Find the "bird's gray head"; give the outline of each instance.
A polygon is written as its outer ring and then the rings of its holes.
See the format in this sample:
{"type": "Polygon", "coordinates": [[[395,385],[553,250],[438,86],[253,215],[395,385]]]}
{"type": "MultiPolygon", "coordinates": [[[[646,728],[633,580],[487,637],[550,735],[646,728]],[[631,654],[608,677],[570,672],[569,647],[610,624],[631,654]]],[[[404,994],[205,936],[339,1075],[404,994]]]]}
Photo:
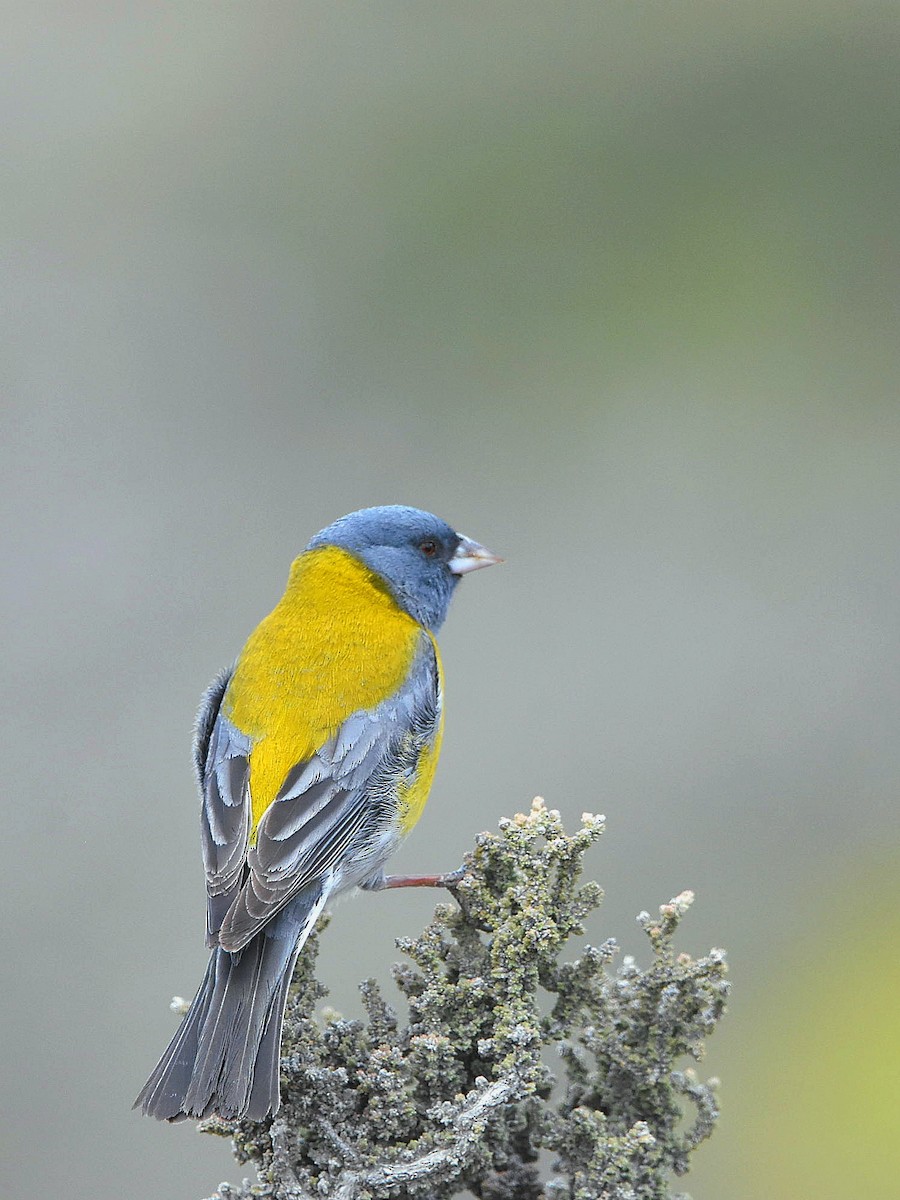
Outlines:
{"type": "Polygon", "coordinates": [[[436,631],[444,621],[452,594],[461,575],[502,560],[479,544],[454,531],[448,524],[432,514],[412,507],[392,505],[363,509],[344,516],[317,534],[308,545],[309,550],[333,545],[351,553],[382,578],[401,607],[430,631],[436,631]]]}

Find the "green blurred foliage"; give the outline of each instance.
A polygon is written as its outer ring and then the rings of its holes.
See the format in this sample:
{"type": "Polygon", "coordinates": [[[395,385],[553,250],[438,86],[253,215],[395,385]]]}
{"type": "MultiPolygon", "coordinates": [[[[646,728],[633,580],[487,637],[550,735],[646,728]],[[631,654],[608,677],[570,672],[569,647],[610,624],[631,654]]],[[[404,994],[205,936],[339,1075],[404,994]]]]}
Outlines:
{"type": "Polygon", "coordinates": [[[896,952],[900,929],[897,907],[897,859],[819,880],[816,905],[807,905],[803,931],[777,950],[747,987],[727,1055],[726,1141],[717,1147],[714,1138],[704,1153],[703,1175],[711,1191],[738,1200],[767,1196],[779,1200],[805,1195],[834,1200],[856,1194],[871,1200],[889,1200],[896,1195],[900,1156],[897,1126],[900,1109],[900,1023],[897,1018],[900,989],[900,960],[896,952]]]}

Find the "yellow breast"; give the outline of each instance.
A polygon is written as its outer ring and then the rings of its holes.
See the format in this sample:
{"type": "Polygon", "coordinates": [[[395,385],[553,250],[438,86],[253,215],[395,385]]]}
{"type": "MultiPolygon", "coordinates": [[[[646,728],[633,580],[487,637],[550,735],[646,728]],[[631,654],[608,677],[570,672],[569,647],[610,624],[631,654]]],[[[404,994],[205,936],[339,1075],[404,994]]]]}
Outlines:
{"type": "Polygon", "coordinates": [[[438,693],[440,708],[437,731],[433,742],[422,751],[417,762],[415,773],[412,779],[399,785],[398,790],[398,812],[400,829],[404,835],[408,834],[420,818],[431,789],[441,748],[444,724],[443,697],[443,675],[441,659],[435,638],[429,633],[434,649],[438,675],[438,693]]]}
{"type": "Polygon", "coordinates": [[[376,706],[399,687],[410,669],[423,628],[399,607],[379,577],[346,551],[331,546],[302,554],[293,564],[287,588],[277,607],[253,632],[242,652],[224,700],[225,714],[253,743],[249,761],[253,832],[290,770],[324,744],[351,713],[376,706]]]}

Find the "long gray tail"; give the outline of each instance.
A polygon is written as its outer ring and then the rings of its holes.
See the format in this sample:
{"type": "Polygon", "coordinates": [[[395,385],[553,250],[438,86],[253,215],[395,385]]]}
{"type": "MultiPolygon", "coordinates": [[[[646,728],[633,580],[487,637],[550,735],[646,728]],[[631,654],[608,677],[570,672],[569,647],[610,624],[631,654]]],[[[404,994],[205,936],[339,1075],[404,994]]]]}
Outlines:
{"type": "Polygon", "coordinates": [[[204,980],[178,1031],[135,1101],[145,1114],[170,1121],[215,1114],[228,1119],[245,1118],[260,1120],[279,1109],[279,1077],[281,1033],[284,1009],[296,959],[326,899],[318,888],[297,897],[239,952],[232,954],[218,947],[212,953],[204,980]]]}

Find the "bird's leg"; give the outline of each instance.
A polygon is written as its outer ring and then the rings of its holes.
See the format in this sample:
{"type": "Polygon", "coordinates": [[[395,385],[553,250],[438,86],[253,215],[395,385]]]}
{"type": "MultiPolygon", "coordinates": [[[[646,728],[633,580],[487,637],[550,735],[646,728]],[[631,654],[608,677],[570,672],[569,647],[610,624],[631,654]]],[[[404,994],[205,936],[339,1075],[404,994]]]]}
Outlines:
{"type": "Polygon", "coordinates": [[[382,890],[405,887],[443,887],[453,891],[465,875],[465,869],[461,867],[454,871],[446,873],[430,875],[386,875],[380,874],[359,885],[367,890],[382,890]]]}
{"type": "Polygon", "coordinates": [[[381,890],[404,887],[443,887],[450,891],[468,922],[484,932],[492,932],[492,926],[474,917],[470,911],[466,895],[458,891],[458,886],[466,874],[465,868],[461,867],[454,871],[438,875],[409,876],[405,875],[384,875],[380,873],[358,886],[366,890],[381,890]]]}

